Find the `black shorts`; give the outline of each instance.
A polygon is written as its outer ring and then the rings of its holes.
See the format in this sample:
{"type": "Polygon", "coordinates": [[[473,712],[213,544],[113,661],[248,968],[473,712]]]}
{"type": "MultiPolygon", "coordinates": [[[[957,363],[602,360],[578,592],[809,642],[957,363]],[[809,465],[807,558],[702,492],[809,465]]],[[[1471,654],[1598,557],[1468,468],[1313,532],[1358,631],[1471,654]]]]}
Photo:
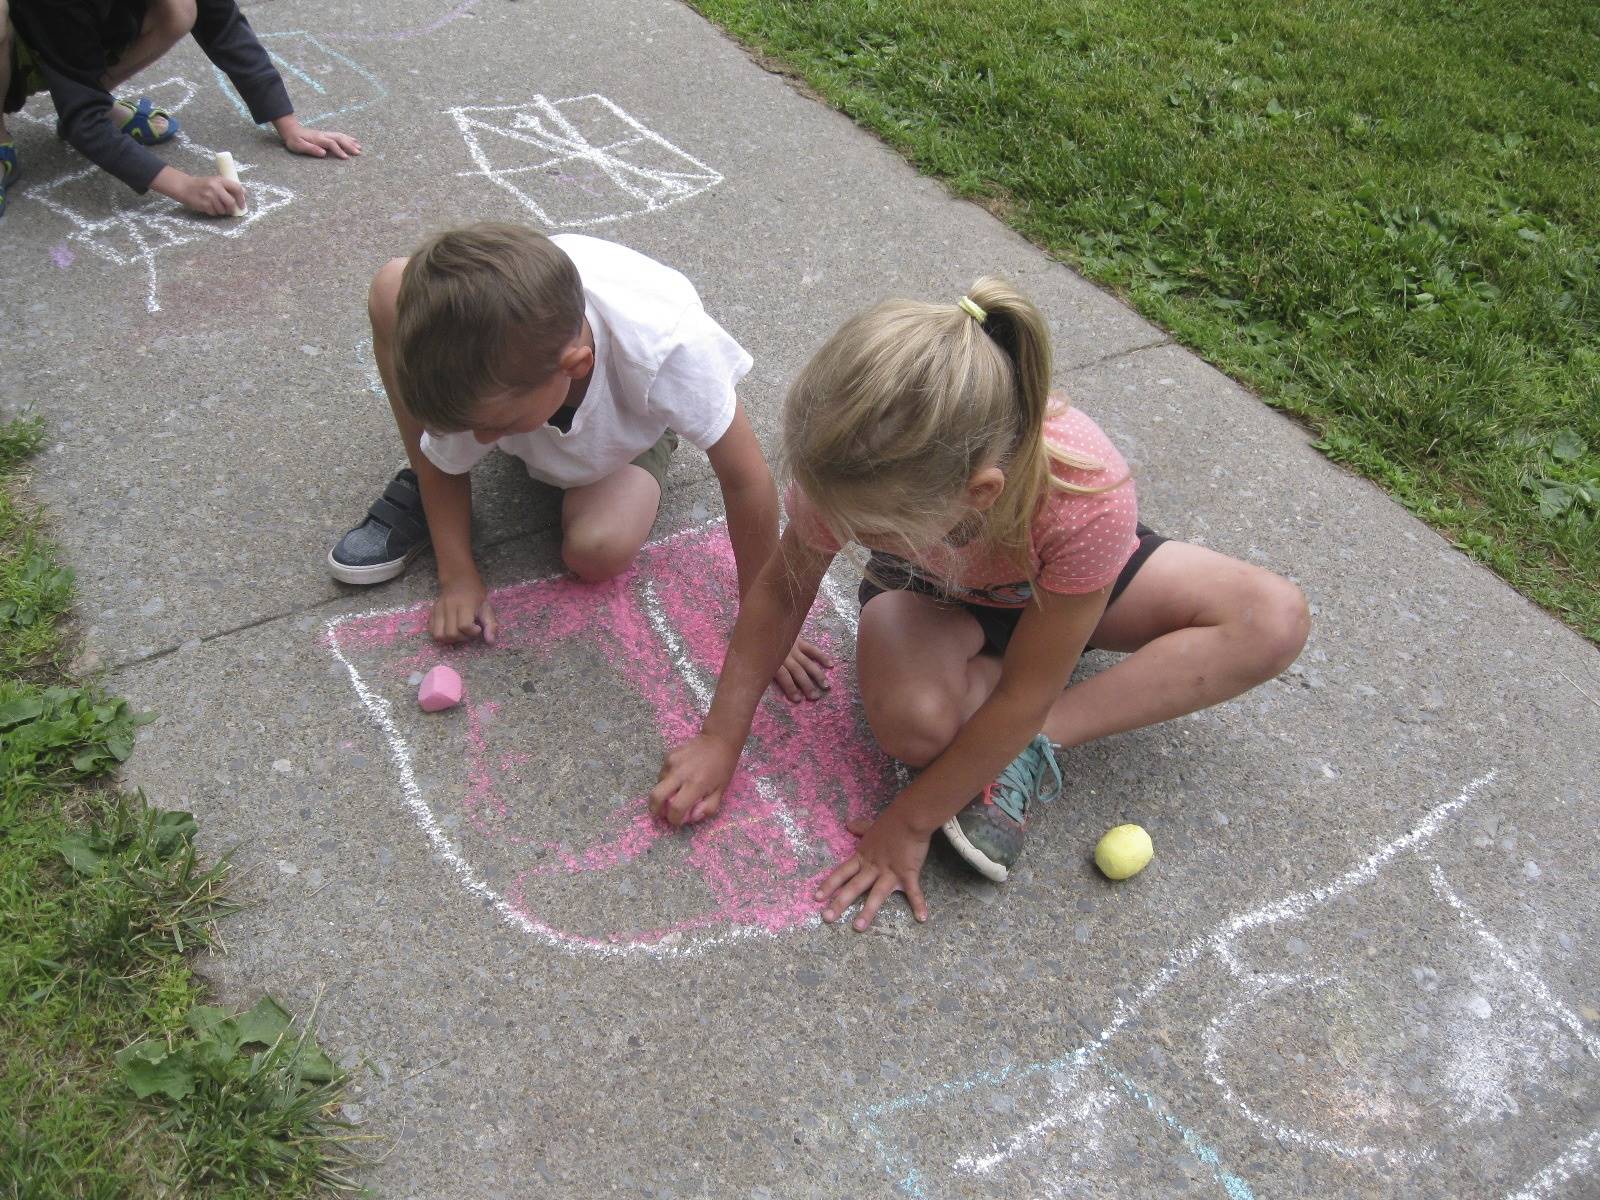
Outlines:
{"type": "MultiPolygon", "coordinates": [[[[1003,655],[1025,608],[1002,608],[947,599],[936,585],[916,574],[905,560],[873,551],[871,564],[858,589],[859,604],[863,607],[875,596],[889,589],[872,578],[874,574],[897,590],[905,590],[934,597],[968,612],[977,620],[984,634],[984,651],[1003,655]]],[[[1115,602],[1155,550],[1168,539],[1140,523],[1137,527],[1138,545],[1113,584],[1107,606],[1115,602]]]]}

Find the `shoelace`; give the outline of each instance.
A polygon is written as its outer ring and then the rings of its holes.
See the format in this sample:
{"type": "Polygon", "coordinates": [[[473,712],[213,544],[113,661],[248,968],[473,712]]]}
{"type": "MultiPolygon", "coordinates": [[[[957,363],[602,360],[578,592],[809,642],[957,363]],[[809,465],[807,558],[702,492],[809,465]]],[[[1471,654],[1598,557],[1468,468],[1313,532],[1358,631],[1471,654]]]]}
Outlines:
{"type": "Polygon", "coordinates": [[[1023,822],[1027,808],[1033,799],[1040,772],[1032,760],[1041,757],[1054,779],[1053,790],[1038,794],[1039,799],[1048,802],[1058,797],[1064,784],[1055,756],[1053,745],[1044,734],[1035,737],[1016,759],[1006,766],[995,780],[985,788],[982,797],[985,803],[994,804],[1019,824],[1023,822]]]}

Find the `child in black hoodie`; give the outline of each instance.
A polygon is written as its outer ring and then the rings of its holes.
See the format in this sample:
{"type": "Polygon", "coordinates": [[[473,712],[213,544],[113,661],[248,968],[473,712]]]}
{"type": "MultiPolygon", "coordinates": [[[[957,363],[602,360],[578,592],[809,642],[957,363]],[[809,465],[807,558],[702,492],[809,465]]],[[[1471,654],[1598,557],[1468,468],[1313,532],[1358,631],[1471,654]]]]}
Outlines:
{"type": "Polygon", "coordinates": [[[18,111],[31,93],[49,90],[58,113],[58,133],[86,157],[142,194],[151,188],[202,214],[225,215],[245,206],[245,194],[238,182],[218,176],[194,177],[162,161],[145,147],[168,141],[179,131],[176,119],[144,100],[113,100],[112,90],[156,61],[190,32],[211,61],[230,78],[257,123],[271,122],[289,151],[319,157],[347,158],[361,149],[349,135],[306,128],[298,122],[280,76],[234,0],[0,0],[0,214],[4,211],[6,188],[16,179],[17,157],[2,114],[18,111]]]}

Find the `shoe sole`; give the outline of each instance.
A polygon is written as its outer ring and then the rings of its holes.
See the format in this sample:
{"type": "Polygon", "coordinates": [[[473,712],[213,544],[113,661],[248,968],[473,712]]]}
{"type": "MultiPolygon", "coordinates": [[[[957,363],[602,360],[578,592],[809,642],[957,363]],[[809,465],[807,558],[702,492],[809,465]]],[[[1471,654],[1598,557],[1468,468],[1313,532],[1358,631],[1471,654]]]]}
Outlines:
{"type": "Polygon", "coordinates": [[[1004,865],[994,862],[968,839],[956,818],[952,818],[942,826],[942,831],[958,854],[982,875],[995,882],[1006,882],[1009,875],[1009,869],[1004,865]]]}
{"type": "Polygon", "coordinates": [[[354,566],[338,562],[330,550],[327,560],[330,572],[337,581],[358,586],[374,585],[393,579],[404,572],[412,560],[426,548],[425,542],[397,560],[365,566],[354,566]]]}

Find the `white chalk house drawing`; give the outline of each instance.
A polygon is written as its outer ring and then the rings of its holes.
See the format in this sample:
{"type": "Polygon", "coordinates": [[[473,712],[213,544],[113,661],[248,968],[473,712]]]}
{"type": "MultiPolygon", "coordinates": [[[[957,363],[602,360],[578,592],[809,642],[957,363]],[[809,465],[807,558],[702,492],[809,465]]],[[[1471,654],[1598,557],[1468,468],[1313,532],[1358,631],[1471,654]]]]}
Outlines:
{"type": "Polygon", "coordinates": [[[652,131],[604,96],[592,94],[552,100],[540,95],[518,104],[448,108],[447,112],[460,131],[475,169],[458,172],[461,176],[481,175],[509,193],[546,228],[577,228],[600,225],[674,205],[722,182],[722,175],[652,131]]]}
{"type": "Polygon", "coordinates": [[[1439,830],[1493,782],[1490,773],[1430,810],[1415,827],[1328,883],[1236,916],[1180,947],[1098,1033],[1054,1059],[978,1073],[872,1106],[855,1119],[902,1194],[929,1200],[957,1196],[1096,1197],[1109,1173],[1121,1198],[1216,1196],[1224,1198],[1398,1196],[1444,1200],[1571,1198],[1595,1196],[1593,1169],[1600,1160],[1600,1039],[1478,916],[1426,849],[1439,830]],[[1230,1162],[1226,1148],[1252,1147],[1250,1167],[1230,1162]],[[1382,955],[1384,971],[1365,967],[1382,955]]]}
{"type": "MultiPolygon", "coordinates": [[[[331,49],[303,30],[258,34],[258,39],[285,80],[301,123],[310,126],[359,112],[387,96],[387,89],[378,77],[349,57],[331,49]]],[[[250,120],[249,110],[225,74],[213,65],[213,75],[219,88],[246,121],[250,120]]]]}
{"type": "MultiPolygon", "coordinates": [[[[255,165],[235,158],[249,202],[243,218],[217,219],[190,213],[175,201],[151,192],[140,197],[91,162],[76,166],[54,178],[20,190],[20,197],[42,205],[73,227],[66,238],[115,266],[140,268],[144,273],[146,310],[152,314],[160,312],[159,254],[208,238],[237,238],[296,198],[290,189],[248,177],[255,165]]],[[[151,85],[139,84],[136,94],[149,96],[157,106],[176,114],[189,105],[198,92],[198,85],[179,76],[151,85]]],[[[188,168],[195,173],[215,173],[215,150],[199,143],[183,129],[174,141],[178,152],[192,157],[188,168]]],[[[50,124],[54,118],[30,113],[34,122],[50,124]]]]}

